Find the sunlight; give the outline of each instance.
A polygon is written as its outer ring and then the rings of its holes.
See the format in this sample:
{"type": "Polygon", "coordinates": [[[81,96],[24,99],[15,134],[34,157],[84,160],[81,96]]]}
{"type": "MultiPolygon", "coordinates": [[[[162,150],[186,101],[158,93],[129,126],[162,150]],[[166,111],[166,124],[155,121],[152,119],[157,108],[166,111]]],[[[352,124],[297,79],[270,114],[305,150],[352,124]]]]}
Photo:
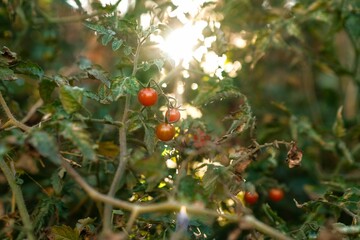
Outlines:
{"type": "Polygon", "coordinates": [[[195,48],[199,40],[203,39],[202,30],[206,27],[207,23],[204,21],[199,21],[193,24],[187,24],[180,28],[176,29],[166,37],[166,38],[159,42],[159,48],[169,55],[175,62],[177,64],[182,60],[185,62],[189,62],[192,58],[194,54],[195,48]]]}

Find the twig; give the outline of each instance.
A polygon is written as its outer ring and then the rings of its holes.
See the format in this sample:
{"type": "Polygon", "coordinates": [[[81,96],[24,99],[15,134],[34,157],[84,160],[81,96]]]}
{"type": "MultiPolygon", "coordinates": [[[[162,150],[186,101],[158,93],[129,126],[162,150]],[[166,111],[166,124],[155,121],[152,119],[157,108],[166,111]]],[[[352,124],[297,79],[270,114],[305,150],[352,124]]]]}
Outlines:
{"type": "Polygon", "coordinates": [[[0,167],[4,174],[9,184],[15,198],[16,204],[18,208],[20,216],[24,225],[25,231],[29,240],[35,240],[34,234],[33,233],[33,229],[32,222],[31,222],[29,214],[25,205],[25,202],[20,188],[16,181],[12,171],[11,170],[5,162],[2,156],[0,156],[0,167]]]}
{"type": "Polygon", "coordinates": [[[19,121],[14,117],[5,101],[1,92],[0,93],[0,103],[6,114],[9,119],[11,124],[21,129],[26,132],[29,132],[31,129],[32,128],[28,126],[19,121]]]}
{"type": "Polygon", "coordinates": [[[43,104],[44,103],[42,99],[39,99],[29,110],[25,117],[21,120],[22,123],[26,123],[33,115],[34,114],[36,113],[37,109],[41,107],[43,104]]]}
{"type": "MultiPolygon", "coordinates": [[[[83,178],[71,167],[69,163],[63,161],[62,163],[64,167],[67,171],[70,176],[79,184],[92,199],[96,201],[100,201],[113,206],[118,207],[131,212],[130,219],[127,224],[127,229],[130,230],[134,221],[135,221],[137,216],[145,213],[156,212],[169,212],[174,211],[178,212],[184,206],[189,214],[195,215],[205,215],[210,216],[216,218],[220,217],[227,220],[231,222],[239,222],[239,217],[233,214],[224,214],[216,212],[216,211],[192,205],[187,205],[183,203],[170,199],[171,200],[161,203],[155,203],[146,205],[142,205],[134,203],[130,203],[122,200],[116,199],[107,195],[100,193],[93,188],[85,182],[83,178]]],[[[255,229],[276,239],[283,240],[291,240],[291,238],[285,235],[273,228],[261,222],[252,216],[248,215],[241,218],[241,222],[255,229]]]]}
{"type": "Polygon", "coordinates": [[[245,226],[248,227],[249,224],[252,228],[254,228],[258,230],[258,231],[263,233],[275,239],[282,240],[291,240],[293,239],[287,236],[275,229],[261,222],[251,215],[246,215],[242,217],[241,221],[243,221],[245,226]]]}

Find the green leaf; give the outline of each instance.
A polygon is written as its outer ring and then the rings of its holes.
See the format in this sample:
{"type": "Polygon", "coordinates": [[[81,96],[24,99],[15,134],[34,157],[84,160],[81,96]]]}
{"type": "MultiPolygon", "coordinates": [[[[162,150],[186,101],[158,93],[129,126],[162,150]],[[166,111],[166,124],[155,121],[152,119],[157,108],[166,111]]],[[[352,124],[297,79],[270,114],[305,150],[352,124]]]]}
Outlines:
{"type": "Polygon", "coordinates": [[[112,100],[115,101],[121,97],[127,94],[136,95],[139,89],[139,84],[135,77],[126,77],[122,78],[118,78],[114,80],[113,81],[111,88],[112,94],[112,100]]]}
{"type": "Polygon", "coordinates": [[[42,78],[44,74],[44,72],[37,64],[27,61],[21,61],[15,66],[14,71],[16,73],[18,73],[26,75],[37,76],[38,78],[42,78]]]}
{"type": "Polygon", "coordinates": [[[54,240],[80,240],[80,237],[78,232],[70,227],[65,225],[61,225],[63,226],[55,226],[51,227],[51,234],[54,240]]]}
{"type": "Polygon", "coordinates": [[[124,50],[123,51],[126,56],[129,56],[132,52],[132,48],[129,46],[125,46],[124,50]]]}
{"type": "Polygon", "coordinates": [[[90,28],[90,29],[99,33],[100,34],[107,34],[108,32],[106,28],[100,25],[91,24],[91,23],[86,22],[84,23],[86,27],[90,28]]]}
{"type": "Polygon", "coordinates": [[[65,85],[60,87],[60,100],[66,112],[70,114],[75,112],[81,109],[82,105],[83,93],[83,89],[78,87],[73,87],[65,85]]]}
{"type": "Polygon", "coordinates": [[[108,34],[103,35],[101,40],[102,44],[102,45],[106,46],[113,38],[113,37],[112,35],[107,33],[108,34]]]}
{"type": "Polygon", "coordinates": [[[51,101],[51,97],[52,93],[56,86],[57,86],[55,82],[43,79],[40,83],[39,88],[39,92],[42,99],[45,103],[49,103],[51,101]]]}
{"type": "Polygon", "coordinates": [[[62,130],[61,135],[65,138],[71,141],[81,152],[83,156],[86,160],[90,160],[92,161],[96,160],[96,154],[93,148],[93,144],[90,136],[88,132],[85,131],[84,127],[80,124],[78,123],[62,122],[61,127],[62,125],[62,130]]]}
{"type": "Polygon", "coordinates": [[[84,57],[81,57],[78,63],[78,65],[81,70],[85,70],[91,68],[92,66],[92,64],[90,60],[84,57]]]}
{"type": "Polygon", "coordinates": [[[65,169],[61,167],[59,171],[54,171],[52,175],[51,176],[50,180],[54,190],[55,194],[59,195],[61,192],[62,191],[64,182],[63,181],[64,173],[65,169]]]}
{"type": "Polygon", "coordinates": [[[106,86],[106,87],[110,88],[110,83],[111,85],[109,78],[108,79],[107,74],[104,70],[100,69],[92,68],[90,69],[88,69],[87,72],[90,78],[94,78],[99,80],[105,84],[106,86]]]}
{"type": "Polygon", "coordinates": [[[13,70],[12,70],[8,68],[4,68],[0,67],[0,80],[16,80],[17,78],[13,70]]]}
{"type": "Polygon", "coordinates": [[[159,71],[161,71],[164,65],[164,61],[161,59],[155,59],[154,63],[157,67],[159,71]]]}
{"type": "Polygon", "coordinates": [[[123,43],[123,40],[122,39],[118,39],[116,37],[112,43],[112,50],[115,51],[119,49],[123,43]]]}
{"type": "Polygon", "coordinates": [[[145,132],[144,141],[148,151],[149,151],[150,154],[153,154],[156,144],[155,139],[155,131],[153,127],[147,126],[145,124],[144,129],[145,127],[145,132]]]}
{"type": "Polygon", "coordinates": [[[60,166],[61,162],[60,156],[59,154],[57,144],[55,140],[52,136],[47,133],[43,131],[37,131],[31,133],[31,137],[29,141],[32,146],[43,156],[47,158],[55,164],[60,166]]]}

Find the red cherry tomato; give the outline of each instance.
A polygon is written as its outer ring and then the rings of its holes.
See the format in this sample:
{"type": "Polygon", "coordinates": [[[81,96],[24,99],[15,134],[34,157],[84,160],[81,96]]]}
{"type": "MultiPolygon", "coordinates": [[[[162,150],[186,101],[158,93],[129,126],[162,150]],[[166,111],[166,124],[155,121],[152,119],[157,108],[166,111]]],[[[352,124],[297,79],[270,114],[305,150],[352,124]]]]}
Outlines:
{"type": "Polygon", "coordinates": [[[138,101],[144,106],[151,106],[155,104],[157,102],[158,96],[157,92],[152,88],[142,88],[138,93],[138,101]]]}
{"type": "Polygon", "coordinates": [[[284,197],[284,191],[280,188],[273,188],[269,189],[268,193],[270,200],[271,200],[275,202],[281,201],[284,197]]]}
{"type": "Polygon", "coordinates": [[[171,108],[167,110],[165,115],[169,123],[174,123],[180,120],[181,115],[179,110],[176,108],[171,108]]]}
{"type": "Polygon", "coordinates": [[[162,141],[170,141],[175,135],[175,127],[172,125],[168,123],[161,123],[157,125],[156,130],[155,132],[158,139],[162,141]]]}
{"type": "Polygon", "coordinates": [[[256,203],[258,200],[259,196],[257,192],[246,192],[244,196],[245,201],[249,204],[251,204],[251,205],[256,203]]]}

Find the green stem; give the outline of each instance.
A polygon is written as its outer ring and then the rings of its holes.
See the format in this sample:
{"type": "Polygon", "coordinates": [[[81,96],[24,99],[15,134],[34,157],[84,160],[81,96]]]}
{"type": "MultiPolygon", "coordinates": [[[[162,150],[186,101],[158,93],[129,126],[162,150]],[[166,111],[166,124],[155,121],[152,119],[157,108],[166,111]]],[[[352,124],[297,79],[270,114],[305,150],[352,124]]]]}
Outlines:
{"type": "Polygon", "coordinates": [[[27,235],[28,240],[35,240],[34,234],[33,233],[33,229],[32,222],[31,222],[29,214],[25,205],[25,203],[21,190],[19,186],[16,182],[15,178],[11,170],[7,164],[5,162],[2,156],[0,156],[0,167],[4,174],[7,180],[14,195],[15,199],[19,212],[21,218],[27,235]]]}
{"type": "MultiPolygon", "coordinates": [[[[121,119],[122,125],[119,129],[119,145],[120,151],[119,160],[119,164],[116,171],[107,196],[112,198],[114,197],[122,177],[124,174],[128,160],[127,155],[127,128],[126,123],[130,107],[130,99],[131,95],[127,94],[125,98],[125,104],[123,112],[122,121],[121,119]]],[[[104,219],[103,226],[103,233],[110,232],[112,227],[112,214],[113,206],[110,204],[105,204],[104,208],[103,219],[104,219]]],[[[132,74],[132,76],[135,76],[137,69],[137,64],[140,53],[140,50],[144,41],[139,40],[138,44],[134,58],[134,64],[132,74]]]]}

